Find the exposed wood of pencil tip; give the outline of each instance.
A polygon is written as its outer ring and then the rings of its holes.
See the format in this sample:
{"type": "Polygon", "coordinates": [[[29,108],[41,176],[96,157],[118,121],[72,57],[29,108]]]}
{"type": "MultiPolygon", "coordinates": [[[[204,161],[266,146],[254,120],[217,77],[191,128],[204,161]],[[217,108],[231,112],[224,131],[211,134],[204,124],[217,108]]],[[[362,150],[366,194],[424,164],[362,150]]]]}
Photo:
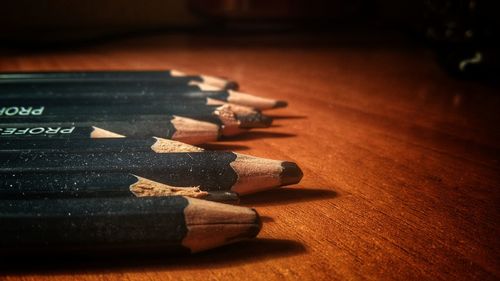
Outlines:
{"type": "Polygon", "coordinates": [[[267,116],[263,115],[260,111],[255,109],[251,107],[241,105],[233,104],[210,98],[207,98],[207,105],[216,105],[225,106],[229,110],[235,114],[236,118],[240,122],[239,128],[265,128],[269,127],[272,123],[273,119],[267,116]]]}
{"type": "MultiPolygon", "coordinates": [[[[217,89],[217,90],[228,89],[237,89],[239,84],[235,81],[225,79],[213,76],[205,75],[199,75],[201,78],[204,84],[210,85],[217,89]]],[[[170,74],[175,77],[181,77],[186,76],[188,75],[183,72],[175,70],[170,70],[170,74]]],[[[192,82],[196,83],[196,80],[192,82]]]]}
{"type": "Polygon", "coordinates": [[[198,147],[183,143],[178,141],[155,137],[156,141],[151,147],[151,151],[152,150],[157,153],[166,153],[187,152],[201,152],[205,150],[203,149],[198,147]]]}
{"type": "Polygon", "coordinates": [[[288,105],[286,101],[271,99],[252,95],[245,93],[232,90],[227,90],[229,94],[228,102],[232,103],[251,107],[262,110],[281,108],[285,107],[288,105]]]}
{"type": "Polygon", "coordinates": [[[216,116],[217,116],[222,123],[221,134],[225,136],[232,136],[240,134],[246,131],[245,129],[240,128],[240,126],[241,122],[237,119],[236,115],[232,112],[228,106],[224,105],[223,105],[219,107],[212,113],[216,116]]]}
{"type": "Polygon", "coordinates": [[[130,186],[130,190],[136,197],[159,196],[185,196],[195,198],[203,198],[207,196],[208,192],[200,190],[199,186],[189,187],[177,187],[164,184],[157,182],[135,175],[138,181],[130,186]]]}
{"type": "Polygon", "coordinates": [[[197,252],[223,245],[255,237],[259,232],[261,228],[261,221],[257,212],[253,209],[217,203],[185,197],[189,203],[184,212],[186,224],[188,232],[182,242],[182,244],[193,252],[197,252]],[[217,235],[206,235],[210,233],[217,233],[217,235]]]}
{"type": "MultiPolygon", "coordinates": [[[[265,110],[270,109],[286,107],[288,105],[286,101],[271,99],[257,96],[237,91],[230,89],[227,90],[228,95],[227,102],[235,104],[250,107],[261,110],[265,110]]],[[[203,91],[216,91],[220,90],[219,88],[208,84],[195,82],[191,82],[190,85],[195,85],[199,87],[203,91]]]]}
{"type": "Polygon", "coordinates": [[[210,142],[215,141],[219,138],[220,134],[220,129],[218,125],[210,123],[183,117],[175,116],[171,121],[176,130],[171,139],[176,140],[190,144],[198,144],[210,142]]]}
{"type": "Polygon", "coordinates": [[[232,110],[235,114],[240,115],[251,114],[260,113],[260,110],[253,108],[253,107],[235,104],[233,104],[220,100],[212,98],[207,98],[207,105],[230,105],[232,109],[232,110]]]}
{"type": "Polygon", "coordinates": [[[93,130],[90,135],[91,138],[124,138],[125,136],[100,128],[93,126],[93,130]]]}
{"type": "Polygon", "coordinates": [[[233,186],[231,190],[241,195],[253,193],[281,186],[294,184],[298,183],[302,179],[303,173],[296,163],[255,157],[241,154],[237,154],[237,159],[230,164],[238,176],[237,182],[233,186]]]}
{"type": "Polygon", "coordinates": [[[204,83],[212,85],[218,87],[222,89],[238,89],[239,86],[237,82],[232,80],[229,80],[217,77],[205,75],[200,75],[204,83]]]}

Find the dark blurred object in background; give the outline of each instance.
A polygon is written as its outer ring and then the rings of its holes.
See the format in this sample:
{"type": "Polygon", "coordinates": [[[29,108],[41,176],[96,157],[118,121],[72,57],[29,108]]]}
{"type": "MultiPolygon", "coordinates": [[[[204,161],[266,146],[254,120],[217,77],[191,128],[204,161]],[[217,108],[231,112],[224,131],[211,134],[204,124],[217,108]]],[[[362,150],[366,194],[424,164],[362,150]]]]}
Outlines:
{"type": "Polygon", "coordinates": [[[498,23],[498,17],[500,5],[498,1],[458,0],[427,0],[425,10],[425,33],[427,37],[435,46],[442,62],[447,69],[451,72],[462,77],[476,77],[483,76],[488,73],[495,73],[499,71],[498,45],[495,40],[499,34],[498,23]]]}
{"type": "Polygon", "coordinates": [[[441,61],[446,68],[459,77],[476,77],[498,71],[498,53],[494,39],[499,35],[499,1],[463,0],[410,0],[406,1],[388,0],[354,0],[350,1],[330,0],[138,0],[98,0],[76,1],[54,0],[17,0],[3,2],[0,11],[0,23],[2,27],[0,38],[2,45],[26,46],[33,47],[72,44],[95,39],[149,32],[190,32],[198,34],[239,35],[267,32],[321,34],[350,30],[356,31],[362,29],[373,38],[379,30],[394,30],[411,34],[420,34],[421,38],[426,37],[436,49],[441,61]]]}
{"type": "Polygon", "coordinates": [[[305,30],[311,32],[329,30],[340,27],[357,26],[371,26],[375,23],[388,26],[407,26],[422,19],[422,5],[420,1],[414,0],[404,2],[393,0],[354,0],[350,1],[328,0],[155,0],[98,0],[76,1],[54,0],[18,0],[3,2],[0,11],[0,23],[3,28],[0,39],[5,40],[45,42],[76,40],[94,38],[105,35],[149,31],[230,31],[305,30]]]}

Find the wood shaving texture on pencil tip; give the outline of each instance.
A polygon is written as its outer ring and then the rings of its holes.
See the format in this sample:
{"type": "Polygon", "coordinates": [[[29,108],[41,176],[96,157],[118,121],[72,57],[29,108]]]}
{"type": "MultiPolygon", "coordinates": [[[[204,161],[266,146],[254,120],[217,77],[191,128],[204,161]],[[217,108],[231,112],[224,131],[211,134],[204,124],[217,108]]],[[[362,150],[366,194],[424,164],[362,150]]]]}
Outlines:
{"type": "Polygon", "coordinates": [[[175,116],[171,121],[171,122],[176,130],[172,137],[172,139],[176,140],[190,144],[200,144],[217,140],[219,136],[219,129],[220,129],[218,125],[207,122],[200,121],[183,117],[175,116]]]}
{"type": "Polygon", "coordinates": [[[197,252],[211,248],[255,237],[261,229],[261,222],[258,214],[254,209],[194,199],[190,198],[186,198],[189,203],[184,212],[188,232],[181,243],[193,252],[197,252]],[[217,232],[219,235],[205,235],[212,232],[217,232]]]}
{"type": "Polygon", "coordinates": [[[137,178],[137,182],[131,185],[130,186],[130,190],[136,197],[159,196],[184,196],[196,198],[203,198],[207,196],[209,192],[201,191],[199,186],[193,187],[178,187],[172,186],[165,184],[160,183],[135,175],[133,175],[137,178]]]}
{"type": "Polygon", "coordinates": [[[204,151],[204,149],[194,146],[177,141],[166,139],[155,137],[156,141],[151,147],[152,150],[157,153],[164,153],[187,152],[200,152],[204,151]]]}
{"type": "Polygon", "coordinates": [[[215,109],[214,114],[219,117],[222,123],[226,126],[239,126],[239,122],[240,123],[236,117],[236,116],[229,105],[225,104],[220,106],[215,109]]]}
{"type": "Polygon", "coordinates": [[[207,105],[228,105],[234,113],[238,115],[239,114],[243,115],[244,114],[251,114],[260,113],[260,111],[252,107],[241,105],[236,104],[232,104],[219,100],[212,98],[207,98],[207,105]]]}
{"type": "Polygon", "coordinates": [[[222,109],[226,110],[233,113],[239,124],[239,128],[265,128],[270,126],[273,120],[273,119],[267,116],[263,115],[260,111],[250,107],[241,105],[232,104],[210,98],[207,98],[207,105],[220,105],[222,109]]]}
{"type": "Polygon", "coordinates": [[[229,106],[225,105],[222,105],[215,110],[213,114],[216,116],[218,116],[223,125],[222,130],[222,134],[225,136],[231,136],[239,134],[245,131],[240,128],[240,122],[236,117],[234,113],[230,110],[229,106]]]}
{"type": "Polygon", "coordinates": [[[106,130],[93,126],[93,130],[91,133],[90,137],[93,138],[125,138],[125,136],[119,134],[106,130]]]}

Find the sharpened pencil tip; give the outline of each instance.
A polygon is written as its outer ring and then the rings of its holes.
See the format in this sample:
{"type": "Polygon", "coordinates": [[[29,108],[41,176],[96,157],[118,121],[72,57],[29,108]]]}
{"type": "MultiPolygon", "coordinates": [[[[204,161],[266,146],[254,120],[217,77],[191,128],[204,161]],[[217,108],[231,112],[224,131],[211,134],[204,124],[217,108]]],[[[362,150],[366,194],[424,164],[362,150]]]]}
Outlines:
{"type": "Polygon", "coordinates": [[[303,173],[296,163],[286,161],[281,164],[283,170],[280,176],[281,181],[282,185],[289,185],[299,183],[303,176],[303,173]]]}
{"type": "Polygon", "coordinates": [[[273,121],[273,118],[270,117],[265,115],[262,115],[262,120],[261,118],[263,125],[264,123],[265,127],[270,127],[273,121]]]}
{"type": "Polygon", "coordinates": [[[172,139],[183,142],[189,144],[200,144],[217,140],[220,135],[220,128],[218,125],[210,123],[179,116],[175,116],[171,121],[176,131],[172,136],[172,139]]]}
{"type": "Polygon", "coordinates": [[[189,203],[184,212],[186,224],[188,231],[185,238],[183,239],[182,244],[187,247],[193,252],[197,252],[208,249],[227,244],[255,237],[259,232],[261,228],[261,220],[256,210],[250,208],[219,203],[186,197],[189,203]],[[216,235],[206,235],[212,232],[218,233],[216,235]]]}
{"type": "Polygon", "coordinates": [[[250,233],[249,237],[256,237],[262,228],[263,223],[261,217],[258,212],[254,209],[252,208],[256,215],[255,220],[255,227],[251,229],[254,231],[251,233],[250,233]]]}
{"type": "Polygon", "coordinates": [[[273,108],[283,108],[288,106],[288,103],[287,102],[282,100],[278,100],[273,108]]]}
{"type": "Polygon", "coordinates": [[[227,90],[228,93],[227,102],[235,104],[249,107],[260,110],[264,110],[276,108],[283,107],[287,105],[287,103],[283,101],[257,96],[237,91],[231,90],[227,90]]]}
{"type": "Polygon", "coordinates": [[[238,122],[239,120],[240,122],[240,128],[265,128],[270,127],[273,121],[271,117],[264,115],[258,112],[255,112],[255,113],[243,115],[237,115],[238,122]]]}
{"type": "Polygon", "coordinates": [[[227,90],[231,89],[232,90],[238,90],[239,88],[239,84],[235,81],[228,80],[225,86],[226,91],[227,90]]]}
{"type": "MultiPolygon", "coordinates": [[[[221,78],[213,76],[205,75],[201,75],[202,80],[204,85],[215,87],[219,89],[231,90],[235,90],[239,87],[238,83],[232,80],[228,80],[224,78],[221,78]]],[[[203,84],[199,86],[203,87],[203,84]]]]}

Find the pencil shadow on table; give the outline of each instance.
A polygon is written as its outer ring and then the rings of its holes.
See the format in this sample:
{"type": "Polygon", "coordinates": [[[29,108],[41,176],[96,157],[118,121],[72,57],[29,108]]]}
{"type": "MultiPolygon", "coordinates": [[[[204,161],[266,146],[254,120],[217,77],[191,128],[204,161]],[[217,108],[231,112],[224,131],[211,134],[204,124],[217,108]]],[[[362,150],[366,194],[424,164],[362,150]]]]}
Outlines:
{"type": "Polygon", "coordinates": [[[285,127],[283,125],[279,124],[272,124],[268,127],[271,128],[276,128],[285,127]]]}
{"type": "Polygon", "coordinates": [[[248,146],[242,145],[229,144],[219,143],[206,143],[208,144],[197,145],[200,147],[204,149],[209,150],[236,151],[242,151],[251,149],[248,146]]]}
{"type": "Polygon", "coordinates": [[[251,130],[243,134],[235,136],[228,137],[224,137],[224,140],[233,141],[253,140],[257,139],[268,138],[286,138],[295,137],[296,135],[297,134],[282,133],[266,131],[255,131],[251,130]]]}
{"type": "Polygon", "coordinates": [[[261,262],[268,259],[274,259],[297,255],[307,252],[305,246],[298,242],[292,240],[278,239],[257,239],[241,242],[196,254],[179,256],[163,256],[159,254],[144,255],[82,256],[53,256],[40,258],[25,256],[17,257],[0,258],[0,277],[4,275],[23,275],[27,274],[60,275],[85,273],[104,274],[118,271],[141,272],[152,270],[167,270],[173,268],[177,270],[190,270],[208,268],[224,268],[257,262],[261,262]]]}
{"type": "Polygon", "coordinates": [[[264,114],[267,116],[273,119],[273,120],[288,119],[307,119],[307,116],[295,115],[274,115],[264,114]]]}
{"type": "Polygon", "coordinates": [[[244,196],[241,197],[240,204],[244,206],[268,206],[288,204],[310,201],[322,200],[334,198],[338,196],[336,192],[330,189],[318,188],[296,188],[285,187],[281,188],[277,188],[272,190],[266,191],[244,196]]]}

